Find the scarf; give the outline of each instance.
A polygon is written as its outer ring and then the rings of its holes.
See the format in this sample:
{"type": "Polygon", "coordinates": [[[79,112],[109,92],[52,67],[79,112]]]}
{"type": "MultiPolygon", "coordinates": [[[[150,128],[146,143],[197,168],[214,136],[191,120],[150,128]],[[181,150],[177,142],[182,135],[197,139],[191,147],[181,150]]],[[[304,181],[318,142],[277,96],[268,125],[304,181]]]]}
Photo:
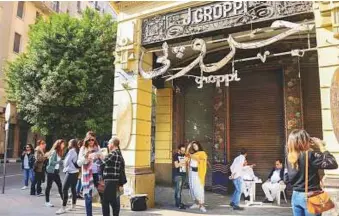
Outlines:
{"type": "Polygon", "coordinates": [[[198,174],[200,181],[204,187],[205,183],[205,178],[207,171],[207,155],[204,151],[200,151],[193,154],[198,157],[199,157],[200,160],[198,162],[198,174]]]}

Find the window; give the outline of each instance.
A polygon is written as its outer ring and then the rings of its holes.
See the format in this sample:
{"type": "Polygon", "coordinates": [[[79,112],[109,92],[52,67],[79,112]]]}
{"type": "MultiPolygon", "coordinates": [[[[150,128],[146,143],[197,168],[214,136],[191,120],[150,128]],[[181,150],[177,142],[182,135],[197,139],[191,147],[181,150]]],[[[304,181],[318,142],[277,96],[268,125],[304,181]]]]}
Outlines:
{"type": "Polygon", "coordinates": [[[14,45],[13,50],[15,53],[19,53],[20,51],[21,36],[20,34],[16,33],[15,32],[14,41],[14,45]]]}
{"type": "Polygon", "coordinates": [[[26,2],[20,1],[18,3],[17,12],[17,16],[21,18],[23,18],[24,10],[24,3],[26,2]]]}
{"type": "Polygon", "coordinates": [[[58,1],[53,1],[53,10],[57,12],[58,13],[59,13],[60,7],[60,2],[58,1]]]}
{"type": "Polygon", "coordinates": [[[77,1],[77,12],[79,13],[83,12],[81,10],[81,1],[77,1]]]}

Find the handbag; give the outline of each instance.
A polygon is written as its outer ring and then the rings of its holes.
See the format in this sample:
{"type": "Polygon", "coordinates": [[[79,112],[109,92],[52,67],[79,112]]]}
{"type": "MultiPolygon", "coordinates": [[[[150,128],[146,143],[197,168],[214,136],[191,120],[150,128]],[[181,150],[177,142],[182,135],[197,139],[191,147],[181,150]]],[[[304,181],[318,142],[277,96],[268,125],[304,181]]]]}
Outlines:
{"type": "Polygon", "coordinates": [[[306,151],[305,161],[306,159],[305,168],[305,190],[307,206],[308,212],[314,214],[319,214],[329,210],[335,207],[333,202],[330,197],[328,193],[322,190],[321,191],[317,191],[309,195],[308,194],[308,163],[309,165],[308,156],[308,151],[306,151]]]}
{"type": "Polygon", "coordinates": [[[131,198],[130,197],[131,209],[133,211],[143,211],[147,210],[147,202],[148,198],[145,196],[135,196],[131,198]]]}

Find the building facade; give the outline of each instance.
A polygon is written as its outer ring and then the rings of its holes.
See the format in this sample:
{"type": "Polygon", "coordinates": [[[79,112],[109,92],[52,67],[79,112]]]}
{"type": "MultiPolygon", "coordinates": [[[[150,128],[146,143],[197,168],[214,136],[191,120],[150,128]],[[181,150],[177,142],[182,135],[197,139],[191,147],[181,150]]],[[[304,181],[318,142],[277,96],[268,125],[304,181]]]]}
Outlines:
{"type": "MultiPolygon", "coordinates": [[[[24,52],[29,39],[28,36],[29,26],[35,23],[37,18],[41,16],[44,17],[48,16],[53,13],[68,13],[72,16],[77,17],[81,16],[82,11],[88,7],[96,9],[101,13],[109,13],[115,20],[116,14],[109,2],[89,1],[71,1],[67,2],[51,1],[37,1],[33,2],[27,1],[18,1],[10,2],[2,1],[0,4],[0,27],[1,31],[0,38],[1,43],[0,50],[0,155],[4,154],[4,127],[5,123],[4,118],[4,114],[7,100],[5,91],[4,70],[7,61],[11,61],[15,59],[19,53],[24,52]]],[[[29,126],[15,116],[10,125],[10,133],[8,149],[8,157],[18,157],[19,155],[20,149],[28,143],[34,144],[40,136],[38,134],[34,134],[29,130],[29,126]]]]}
{"type": "MultiPolygon", "coordinates": [[[[172,184],[172,156],[178,144],[185,144],[193,140],[199,140],[209,157],[209,167],[206,182],[206,188],[219,193],[226,193],[229,188],[228,171],[230,163],[242,147],[248,149],[248,159],[250,163],[256,163],[255,173],[264,180],[276,159],[284,159],[287,137],[291,130],[304,127],[312,136],[320,137],[326,141],[328,149],[339,159],[338,100],[339,47],[338,32],[339,4],[331,2],[226,2],[112,2],[113,7],[118,11],[118,34],[116,54],[116,78],[114,96],[113,127],[112,134],[119,136],[126,161],[129,182],[127,187],[135,193],[148,193],[151,207],[154,203],[154,190],[155,182],[161,184],[172,184]],[[154,169],[151,169],[152,147],[152,137],[154,137],[155,160],[154,169]],[[152,117],[152,106],[155,106],[155,133],[151,131],[152,117]],[[152,100],[152,86],[156,88],[156,101],[152,100]]],[[[338,170],[326,171],[326,184],[335,191],[339,189],[338,170]]]]}

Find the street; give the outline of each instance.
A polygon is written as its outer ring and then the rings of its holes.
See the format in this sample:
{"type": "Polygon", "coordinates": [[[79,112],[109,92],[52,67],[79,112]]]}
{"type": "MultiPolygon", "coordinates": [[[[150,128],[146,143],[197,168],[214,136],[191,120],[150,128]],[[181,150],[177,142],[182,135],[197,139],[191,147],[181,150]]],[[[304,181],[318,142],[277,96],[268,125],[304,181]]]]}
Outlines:
{"type": "MultiPolygon", "coordinates": [[[[55,213],[61,205],[61,201],[57,192],[57,188],[55,184],[52,185],[51,202],[56,206],[53,208],[44,207],[44,197],[29,196],[29,190],[21,190],[23,183],[23,177],[20,163],[8,163],[7,168],[6,187],[5,194],[0,194],[0,215],[12,216],[25,215],[32,216],[55,215],[55,213]]],[[[291,215],[291,211],[288,205],[283,205],[279,207],[275,205],[266,205],[246,208],[245,211],[239,212],[234,211],[228,206],[229,198],[218,194],[207,192],[206,195],[207,213],[202,215],[279,215],[283,216],[291,215]]],[[[131,216],[174,215],[179,213],[184,216],[195,215],[200,215],[201,213],[195,210],[188,210],[179,211],[173,207],[173,189],[166,187],[156,187],[156,208],[143,212],[133,212],[128,209],[124,209],[121,211],[121,215],[131,216]]],[[[68,216],[75,215],[85,215],[84,202],[83,200],[78,200],[75,212],[64,214],[68,216]]],[[[101,205],[95,202],[93,209],[93,214],[97,216],[101,214],[101,205]]],[[[186,188],[183,192],[183,198],[187,204],[190,203],[189,191],[186,188]]],[[[2,178],[3,164],[1,164],[0,173],[1,171],[1,188],[3,177],[2,178]]],[[[61,174],[61,178],[63,179],[63,174],[61,174]]],[[[43,183],[43,191],[45,187],[43,183]]]]}

